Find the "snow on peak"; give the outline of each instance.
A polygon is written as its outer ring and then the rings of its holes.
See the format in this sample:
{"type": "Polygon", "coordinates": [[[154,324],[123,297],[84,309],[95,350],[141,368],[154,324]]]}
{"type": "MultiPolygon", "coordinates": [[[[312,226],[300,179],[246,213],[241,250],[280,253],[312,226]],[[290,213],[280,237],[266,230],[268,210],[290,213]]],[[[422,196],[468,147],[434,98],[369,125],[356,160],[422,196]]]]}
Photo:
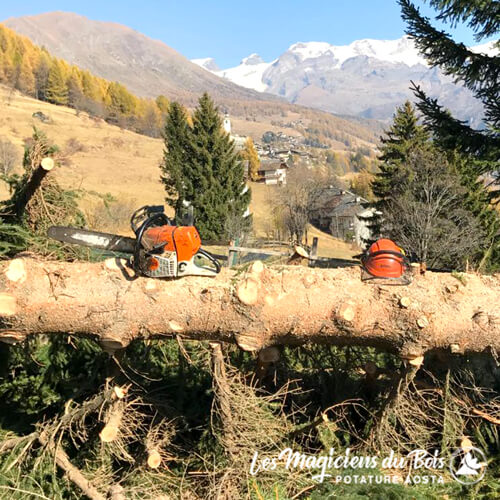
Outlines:
{"type": "Polygon", "coordinates": [[[325,42],[298,42],[289,47],[288,51],[296,55],[303,60],[321,57],[331,51],[333,47],[329,43],[325,42]]]}
{"type": "Polygon", "coordinates": [[[216,63],[214,58],[200,58],[196,59],[192,59],[191,62],[207,70],[212,72],[216,71],[220,71],[220,69],[216,63]]]}
{"type": "Polygon", "coordinates": [[[492,56],[500,56],[500,42],[494,40],[480,45],[478,45],[470,48],[471,51],[477,53],[481,53],[491,57],[492,56]]]}
{"type": "Polygon", "coordinates": [[[325,42],[300,42],[289,47],[288,52],[297,56],[303,61],[309,59],[313,59],[328,55],[336,59],[336,66],[340,67],[344,61],[350,58],[360,56],[366,56],[393,63],[404,63],[410,66],[417,64],[425,64],[425,60],[420,56],[414,44],[410,38],[406,36],[396,40],[384,40],[364,39],[355,41],[348,45],[335,46],[325,42]]]}
{"type": "Polygon", "coordinates": [[[264,62],[260,56],[256,53],[252,53],[252,54],[245,58],[241,60],[241,65],[255,65],[264,63],[264,62]]]}

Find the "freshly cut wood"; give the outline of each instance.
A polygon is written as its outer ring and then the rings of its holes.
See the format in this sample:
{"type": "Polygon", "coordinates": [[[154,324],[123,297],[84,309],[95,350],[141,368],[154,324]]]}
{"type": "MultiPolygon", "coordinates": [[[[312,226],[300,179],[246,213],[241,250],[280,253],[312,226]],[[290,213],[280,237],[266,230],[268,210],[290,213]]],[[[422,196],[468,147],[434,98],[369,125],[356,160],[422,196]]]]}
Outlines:
{"type": "Polygon", "coordinates": [[[155,469],[156,469],[161,465],[161,461],[162,461],[160,453],[155,449],[152,449],[147,451],[148,453],[147,464],[150,468],[155,469]]]}
{"type": "Polygon", "coordinates": [[[125,406],[123,400],[119,399],[112,403],[108,414],[106,424],[101,431],[99,435],[102,442],[108,443],[116,440],[119,434],[120,430],[121,423],[125,406]]]}
{"type": "Polygon", "coordinates": [[[237,290],[237,295],[240,301],[244,304],[249,305],[253,305],[257,303],[259,294],[259,285],[257,280],[251,276],[250,276],[238,285],[237,290]]]}
{"type": "Polygon", "coordinates": [[[46,172],[50,171],[54,168],[55,164],[53,159],[49,157],[46,157],[42,159],[40,166],[43,170],[48,171],[46,172]]]}
{"type": "Polygon", "coordinates": [[[183,338],[238,343],[242,348],[254,351],[280,344],[300,345],[306,342],[370,346],[396,353],[408,359],[416,358],[431,350],[451,351],[453,345],[460,346],[460,353],[500,351],[500,323],[498,309],[500,301],[500,276],[466,275],[465,283],[451,295],[446,289],[455,289],[456,278],[449,274],[428,272],[406,287],[375,286],[360,280],[359,268],[320,269],[297,266],[265,267],[258,276],[225,269],[215,277],[187,277],[176,280],[155,280],[139,277],[132,279],[123,273],[110,270],[100,263],[46,261],[39,258],[22,257],[26,278],[23,282],[10,280],[7,275],[11,261],[0,262],[0,338],[17,331],[23,334],[71,333],[75,335],[92,334],[112,348],[123,348],[136,338],[165,338],[179,336],[183,338]],[[398,304],[402,295],[411,301],[411,307],[405,308],[398,304]],[[154,296],[147,289],[147,283],[155,283],[154,296]],[[184,330],[177,332],[171,325],[181,325],[184,330]],[[50,275],[59,275],[59,280],[49,280],[50,275]]]}
{"type": "Polygon", "coordinates": [[[399,301],[400,306],[404,308],[408,308],[411,304],[411,299],[408,297],[401,297],[399,301]]]}
{"type": "Polygon", "coordinates": [[[54,162],[52,158],[47,157],[42,159],[41,164],[33,171],[15,204],[15,210],[18,217],[22,216],[29,202],[42,183],[47,174],[54,168],[54,162]]]}
{"type": "Polygon", "coordinates": [[[6,274],[7,279],[16,283],[22,283],[26,280],[27,276],[25,267],[22,259],[13,259],[10,263],[5,274],[6,274]]]}

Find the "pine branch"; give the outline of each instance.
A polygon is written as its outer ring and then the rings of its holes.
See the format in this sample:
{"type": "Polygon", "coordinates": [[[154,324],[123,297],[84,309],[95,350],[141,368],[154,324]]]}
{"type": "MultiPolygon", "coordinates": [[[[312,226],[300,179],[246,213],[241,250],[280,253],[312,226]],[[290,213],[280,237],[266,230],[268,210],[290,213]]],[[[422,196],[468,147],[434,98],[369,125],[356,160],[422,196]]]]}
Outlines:
{"type": "MultiPolygon", "coordinates": [[[[442,145],[447,149],[457,149],[464,153],[477,155],[487,161],[494,162],[498,167],[498,152],[500,149],[500,137],[492,133],[486,133],[472,129],[466,122],[455,118],[438,103],[437,99],[430,98],[426,94],[419,86],[412,82],[411,88],[418,100],[416,105],[419,110],[424,116],[424,122],[434,133],[439,139],[442,145]]],[[[489,170],[485,168],[482,173],[489,170]]]]}
{"type": "Polygon", "coordinates": [[[468,88],[479,98],[485,98],[494,89],[498,89],[498,83],[500,79],[500,56],[491,57],[483,54],[470,51],[464,44],[455,42],[447,32],[436,29],[432,26],[429,19],[422,15],[417,7],[409,0],[398,0],[402,10],[402,16],[408,27],[406,31],[408,35],[414,39],[417,46],[422,54],[432,66],[439,66],[446,75],[451,75],[455,77],[455,82],[461,81],[468,88]]]}
{"type": "Polygon", "coordinates": [[[491,36],[498,32],[500,28],[500,2],[496,1],[472,0],[431,0],[430,5],[442,12],[437,17],[438,20],[449,23],[454,27],[459,23],[467,23],[470,28],[475,32],[475,38],[477,42],[485,38],[491,36]]]}

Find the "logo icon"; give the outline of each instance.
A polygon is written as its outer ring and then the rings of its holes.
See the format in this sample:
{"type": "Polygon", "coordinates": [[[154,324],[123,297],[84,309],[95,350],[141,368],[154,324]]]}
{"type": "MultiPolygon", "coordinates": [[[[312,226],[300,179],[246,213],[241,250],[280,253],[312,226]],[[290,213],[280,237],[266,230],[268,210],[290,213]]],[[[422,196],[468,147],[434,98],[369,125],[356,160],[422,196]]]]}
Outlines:
{"type": "Polygon", "coordinates": [[[486,472],[487,464],[486,456],[483,451],[477,448],[467,446],[469,447],[457,449],[452,455],[450,459],[449,469],[455,480],[465,485],[472,485],[477,483],[482,480],[486,472]]]}

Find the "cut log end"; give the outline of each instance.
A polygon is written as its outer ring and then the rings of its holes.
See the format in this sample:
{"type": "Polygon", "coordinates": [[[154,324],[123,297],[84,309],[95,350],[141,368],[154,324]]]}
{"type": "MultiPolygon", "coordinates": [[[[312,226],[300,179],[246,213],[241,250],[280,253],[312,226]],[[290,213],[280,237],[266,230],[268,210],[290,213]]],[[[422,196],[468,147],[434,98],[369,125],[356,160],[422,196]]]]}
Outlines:
{"type": "Polygon", "coordinates": [[[247,332],[234,335],[238,347],[244,351],[251,352],[255,352],[261,350],[263,346],[263,340],[261,336],[258,332],[247,332]]]}
{"type": "Polygon", "coordinates": [[[99,435],[101,441],[107,443],[115,441],[118,436],[119,430],[120,429],[116,426],[110,425],[106,425],[101,431],[99,435]]]}
{"type": "Polygon", "coordinates": [[[43,158],[40,165],[42,169],[46,171],[50,171],[54,168],[55,164],[53,159],[49,157],[44,157],[46,158],[43,158]]]}
{"type": "Polygon", "coordinates": [[[160,453],[155,449],[151,449],[153,450],[148,450],[148,454],[147,463],[148,467],[152,468],[153,469],[158,469],[161,464],[162,459],[160,453]]]}
{"type": "Polygon", "coordinates": [[[124,399],[127,394],[128,390],[130,386],[115,386],[113,389],[113,391],[115,395],[118,399],[124,399]]]}
{"type": "Polygon", "coordinates": [[[339,309],[338,313],[338,317],[342,320],[346,321],[347,322],[351,322],[354,320],[355,316],[355,309],[353,304],[348,302],[349,303],[344,303],[339,309]]]}
{"type": "Polygon", "coordinates": [[[17,302],[16,297],[7,293],[0,293],[0,317],[12,316],[17,313],[17,302]]]}
{"type": "Polygon", "coordinates": [[[429,320],[424,316],[421,317],[416,320],[418,327],[422,329],[427,328],[429,325],[429,320]]]}
{"type": "Polygon", "coordinates": [[[250,273],[259,276],[264,270],[264,265],[262,261],[258,260],[254,262],[253,262],[250,268],[250,273]]]}
{"type": "Polygon", "coordinates": [[[27,277],[27,273],[26,268],[22,259],[13,259],[10,263],[5,273],[6,277],[10,281],[21,284],[25,282],[27,277]]]}
{"type": "Polygon", "coordinates": [[[8,331],[2,331],[4,332],[0,332],[0,342],[6,343],[7,344],[14,345],[24,341],[25,340],[27,336],[26,334],[22,332],[8,331]]]}
{"type": "Polygon", "coordinates": [[[399,305],[403,308],[408,308],[411,304],[411,299],[408,297],[401,297],[399,300],[399,305]]]}
{"type": "Polygon", "coordinates": [[[184,329],[184,327],[179,323],[174,320],[170,320],[172,321],[169,321],[169,328],[174,332],[178,333],[183,331],[184,329]]]}
{"type": "Polygon", "coordinates": [[[105,337],[100,340],[100,344],[103,350],[112,356],[118,350],[126,348],[127,344],[123,340],[115,338],[105,337]]]}
{"type": "Polygon", "coordinates": [[[257,303],[259,296],[259,286],[256,280],[247,278],[238,285],[236,292],[237,297],[243,304],[248,305],[254,305],[257,303]]]}
{"type": "Polygon", "coordinates": [[[417,356],[407,360],[410,365],[414,367],[418,368],[422,365],[424,360],[424,356],[420,355],[422,356],[417,356]]]}

